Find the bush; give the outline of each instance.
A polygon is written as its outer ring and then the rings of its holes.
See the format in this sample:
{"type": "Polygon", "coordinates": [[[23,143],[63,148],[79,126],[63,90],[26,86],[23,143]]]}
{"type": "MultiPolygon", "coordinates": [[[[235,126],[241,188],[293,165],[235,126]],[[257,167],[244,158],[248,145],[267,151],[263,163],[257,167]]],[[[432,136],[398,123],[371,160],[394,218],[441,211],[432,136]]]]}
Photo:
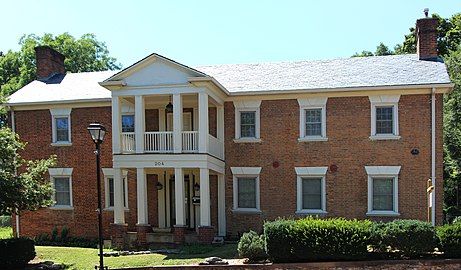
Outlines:
{"type": "Polygon", "coordinates": [[[34,258],[36,254],[35,251],[34,241],[30,239],[26,238],[12,238],[8,239],[4,239],[0,240],[0,269],[16,269],[24,267],[28,262],[34,258]]]}
{"type": "Polygon", "coordinates": [[[461,223],[461,216],[458,216],[454,218],[452,222],[452,224],[461,223]]]}
{"type": "Polygon", "coordinates": [[[371,221],[346,220],[341,218],[329,219],[320,219],[310,217],[298,220],[287,220],[281,219],[271,222],[264,223],[264,233],[266,237],[266,246],[269,257],[275,262],[282,262],[326,260],[339,260],[362,259],[366,257],[367,253],[367,246],[370,235],[371,221]]]}
{"type": "Polygon", "coordinates": [[[445,256],[452,258],[461,258],[461,222],[456,222],[456,223],[445,225],[437,228],[437,235],[439,239],[439,250],[444,252],[445,256]]]}
{"type": "Polygon", "coordinates": [[[69,231],[68,227],[64,226],[61,231],[61,237],[57,236],[59,235],[57,227],[54,227],[51,232],[51,236],[47,234],[42,234],[35,237],[35,244],[39,246],[58,246],[73,247],[92,248],[96,248],[98,244],[98,239],[91,239],[80,237],[69,237],[69,231]]]}
{"type": "Polygon", "coordinates": [[[243,234],[239,241],[237,250],[240,257],[248,258],[252,262],[264,260],[268,257],[265,250],[265,240],[264,235],[258,235],[255,231],[251,231],[243,234]]]}
{"type": "Polygon", "coordinates": [[[11,227],[12,223],[11,222],[11,216],[0,216],[0,227],[11,227]]]}
{"type": "Polygon", "coordinates": [[[437,241],[435,229],[430,223],[416,220],[394,220],[394,221],[386,223],[381,222],[373,224],[372,228],[371,245],[374,250],[379,252],[394,251],[401,255],[411,257],[434,251],[437,241]]]}

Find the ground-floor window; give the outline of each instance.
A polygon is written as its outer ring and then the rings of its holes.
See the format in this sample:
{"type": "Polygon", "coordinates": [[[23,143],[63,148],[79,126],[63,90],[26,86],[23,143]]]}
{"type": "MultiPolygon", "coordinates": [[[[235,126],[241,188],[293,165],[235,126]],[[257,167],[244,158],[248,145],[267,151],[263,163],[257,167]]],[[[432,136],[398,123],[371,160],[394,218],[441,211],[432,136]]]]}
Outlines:
{"type": "Polygon", "coordinates": [[[231,168],[233,175],[233,193],[234,197],[233,206],[233,210],[235,211],[260,212],[260,208],[259,181],[259,176],[261,169],[260,167],[233,167],[231,168]]]}
{"type": "MultiPolygon", "coordinates": [[[[105,206],[106,210],[110,210],[113,209],[115,202],[115,188],[114,173],[114,169],[110,168],[102,168],[103,172],[105,181],[105,206]]],[[[122,171],[122,178],[123,176],[122,183],[123,197],[122,197],[124,208],[128,208],[128,183],[127,185],[128,172],[126,171],[122,171]]]]}
{"type": "Polygon", "coordinates": [[[72,174],[73,168],[50,168],[48,171],[51,179],[51,183],[54,191],[53,194],[53,199],[54,203],[50,208],[57,209],[70,209],[73,207],[72,192],[72,174]]]}
{"type": "Polygon", "coordinates": [[[368,176],[368,210],[367,215],[380,215],[384,216],[389,215],[399,215],[398,208],[398,175],[400,170],[400,166],[365,166],[368,176]]]}
{"type": "Polygon", "coordinates": [[[297,209],[296,213],[301,214],[326,214],[326,191],[325,176],[327,171],[327,167],[296,167],[295,169],[297,176],[297,209]]]}

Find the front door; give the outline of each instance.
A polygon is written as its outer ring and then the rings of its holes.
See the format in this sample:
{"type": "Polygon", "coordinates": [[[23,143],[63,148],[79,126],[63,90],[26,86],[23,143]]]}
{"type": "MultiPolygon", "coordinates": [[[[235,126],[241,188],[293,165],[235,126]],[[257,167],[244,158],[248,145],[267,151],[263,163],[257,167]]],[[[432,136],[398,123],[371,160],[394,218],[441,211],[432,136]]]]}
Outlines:
{"type": "MultiPolygon", "coordinates": [[[[185,199],[184,197],[185,206],[184,204],[186,217],[185,221],[187,223],[183,225],[190,227],[190,196],[191,192],[190,187],[190,178],[188,174],[184,175],[184,187],[185,199]]],[[[170,194],[169,195],[170,201],[169,206],[170,204],[170,224],[172,228],[176,223],[176,217],[175,212],[176,214],[175,201],[175,178],[173,174],[170,178],[169,185],[170,194]]]]}

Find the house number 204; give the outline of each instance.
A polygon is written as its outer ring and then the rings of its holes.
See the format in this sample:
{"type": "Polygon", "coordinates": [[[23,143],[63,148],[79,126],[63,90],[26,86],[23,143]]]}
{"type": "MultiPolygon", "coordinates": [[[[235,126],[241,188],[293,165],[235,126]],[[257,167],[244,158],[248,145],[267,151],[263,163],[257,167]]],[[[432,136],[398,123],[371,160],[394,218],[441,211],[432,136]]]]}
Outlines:
{"type": "Polygon", "coordinates": [[[160,161],[156,162],[154,162],[154,166],[163,166],[164,164],[164,162],[160,161]]]}

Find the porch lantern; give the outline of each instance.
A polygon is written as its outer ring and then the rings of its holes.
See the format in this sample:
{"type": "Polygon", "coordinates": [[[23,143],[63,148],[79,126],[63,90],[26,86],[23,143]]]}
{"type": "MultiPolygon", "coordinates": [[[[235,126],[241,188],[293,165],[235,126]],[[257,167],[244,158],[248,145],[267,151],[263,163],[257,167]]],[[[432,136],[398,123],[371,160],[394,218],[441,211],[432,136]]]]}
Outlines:
{"type": "Polygon", "coordinates": [[[169,102],[166,106],[165,108],[167,113],[172,113],[173,111],[173,105],[171,101],[171,95],[169,98],[169,102]]]}
{"type": "Polygon", "coordinates": [[[200,189],[200,185],[197,183],[194,184],[194,189],[195,191],[199,191],[200,189]]]}
{"type": "MultiPolygon", "coordinates": [[[[100,146],[104,139],[106,131],[105,127],[99,123],[91,123],[87,128],[95,145],[96,150],[94,152],[96,156],[96,172],[98,203],[98,207],[97,211],[98,215],[98,230],[99,246],[99,269],[101,270],[105,269],[103,259],[103,239],[102,216],[102,202],[101,193],[100,160],[100,146]]],[[[97,270],[98,266],[95,266],[97,270]]]]}
{"type": "Polygon", "coordinates": [[[156,186],[157,190],[162,190],[163,189],[163,185],[159,182],[157,182],[156,186]]]}

